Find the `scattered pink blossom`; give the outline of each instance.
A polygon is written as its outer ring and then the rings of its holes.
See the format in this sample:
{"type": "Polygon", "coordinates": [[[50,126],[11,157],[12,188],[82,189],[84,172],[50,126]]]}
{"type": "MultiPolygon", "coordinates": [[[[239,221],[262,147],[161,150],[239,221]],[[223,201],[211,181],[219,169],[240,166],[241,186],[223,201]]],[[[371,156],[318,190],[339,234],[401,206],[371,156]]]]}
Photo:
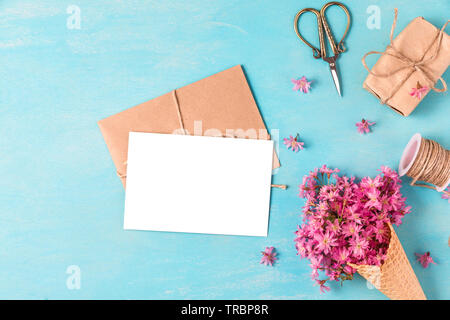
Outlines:
{"type": "Polygon", "coordinates": [[[370,131],[370,126],[375,125],[375,122],[370,122],[364,119],[362,119],[361,122],[357,122],[356,124],[358,132],[361,134],[365,133],[369,133],[370,131]]]}
{"type": "Polygon", "coordinates": [[[303,76],[303,77],[297,80],[298,79],[293,79],[291,80],[294,85],[293,90],[296,91],[300,91],[304,93],[308,93],[310,89],[311,80],[309,83],[307,80],[305,76],[303,76]]]}
{"type": "Polygon", "coordinates": [[[276,258],[277,253],[275,252],[275,248],[273,247],[266,247],[266,249],[265,250],[260,253],[262,253],[261,264],[273,266],[273,263],[279,258],[276,258]]]}
{"type": "Polygon", "coordinates": [[[426,268],[428,267],[430,263],[435,264],[436,264],[430,255],[430,252],[425,252],[427,253],[421,254],[423,255],[416,253],[414,254],[417,256],[417,260],[421,263],[424,268],[426,268]]]}
{"type": "Polygon", "coordinates": [[[446,187],[448,188],[444,190],[442,194],[442,199],[448,199],[449,204],[450,202],[450,187],[446,187]]]}
{"type": "Polygon", "coordinates": [[[294,138],[291,134],[289,138],[284,138],[284,143],[287,147],[288,149],[292,149],[292,151],[297,152],[304,149],[304,142],[301,142],[299,139],[299,134],[297,134],[295,138],[294,138]]]}
{"type": "Polygon", "coordinates": [[[387,167],[381,167],[381,173],[374,178],[365,177],[358,182],[354,177],[340,176],[337,169],[330,169],[325,165],[312,171],[302,179],[299,196],[306,199],[306,203],[302,210],[304,214],[302,225],[297,227],[295,242],[298,255],[309,260],[312,270],[311,277],[320,288],[321,293],[331,290],[325,284],[329,281],[340,281],[351,280],[356,270],[348,264],[363,264],[379,266],[384,263],[390,239],[389,223],[400,225],[405,214],[409,213],[411,208],[405,205],[405,199],[400,192],[401,182],[397,172],[387,167]],[[322,272],[326,278],[318,280],[322,272]]]}
{"type": "Polygon", "coordinates": [[[430,89],[426,86],[422,86],[418,81],[417,84],[416,88],[412,88],[410,94],[411,96],[415,97],[420,100],[429,90],[430,89]]]}

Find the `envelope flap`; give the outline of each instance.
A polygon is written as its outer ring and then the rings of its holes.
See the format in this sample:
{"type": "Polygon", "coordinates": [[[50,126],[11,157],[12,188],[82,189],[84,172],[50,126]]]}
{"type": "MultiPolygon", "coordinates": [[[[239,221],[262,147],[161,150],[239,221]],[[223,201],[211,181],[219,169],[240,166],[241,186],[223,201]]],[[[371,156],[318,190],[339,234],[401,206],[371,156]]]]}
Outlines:
{"type": "MultiPolygon", "coordinates": [[[[181,127],[177,108],[179,108],[185,129],[192,135],[233,136],[244,138],[269,139],[267,131],[244,74],[242,67],[239,65],[216,74],[176,90],[176,100],[173,91],[101,120],[98,123],[119,175],[123,176],[122,181],[125,185],[126,161],[128,146],[128,135],[130,131],[171,134],[181,127]]],[[[279,167],[278,157],[274,154],[274,168],[279,167]]]]}
{"type": "MultiPolygon", "coordinates": [[[[214,129],[219,129],[224,136],[226,129],[232,129],[236,130],[241,129],[245,131],[252,129],[257,131],[266,129],[264,123],[247,82],[241,66],[237,66],[176,90],[182,115],[186,129],[192,134],[194,127],[194,121],[201,121],[203,130],[214,129]]],[[[253,133],[248,132],[249,136],[253,133]]],[[[249,138],[258,138],[252,136],[249,138]]]]}

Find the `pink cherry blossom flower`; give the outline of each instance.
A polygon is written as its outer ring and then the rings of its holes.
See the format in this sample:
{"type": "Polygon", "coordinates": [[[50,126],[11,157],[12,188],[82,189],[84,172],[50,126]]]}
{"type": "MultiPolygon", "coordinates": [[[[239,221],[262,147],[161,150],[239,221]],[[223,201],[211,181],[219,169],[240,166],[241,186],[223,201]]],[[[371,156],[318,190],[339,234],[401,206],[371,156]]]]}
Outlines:
{"type": "Polygon", "coordinates": [[[327,230],[325,234],[321,234],[317,233],[315,236],[315,238],[318,242],[317,247],[317,249],[322,251],[326,254],[330,252],[331,246],[333,246],[335,245],[336,239],[333,239],[329,232],[327,230]]]}
{"type": "Polygon", "coordinates": [[[369,246],[369,242],[366,240],[362,238],[356,237],[357,238],[353,238],[350,240],[351,250],[353,254],[354,255],[358,258],[362,258],[364,256],[365,252],[365,251],[369,246]]]}
{"type": "Polygon", "coordinates": [[[260,253],[262,253],[261,264],[273,266],[273,263],[279,258],[276,258],[277,253],[275,252],[275,248],[273,247],[266,247],[266,249],[265,250],[260,253]]]}
{"type": "Polygon", "coordinates": [[[417,260],[421,263],[424,268],[426,268],[431,264],[429,263],[436,264],[433,260],[431,256],[430,257],[430,252],[425,252],[427,253],[421,254],[423,255],[416,253],[414,254],[417,256],[417,260]]]}
{"type": "Polygon", "coordinates": [[[450,187],[446,187],[448,188],[444,190],[442,195],[442,199],[448,199],[449,204],[450,202],[450,187]]]}
{"type": "Polygon", "coordinates": [[[382,185],[381,178],[382,177],[378,176],[373,179],[369,178],[371,177],[366,177],[362,179],[361,180],[361,186],[366,188],[369,189],[374,189],[382,185]]]}
{"type": "Polygon", "coordinates": [[[379,210],[383,209],[382,208],[382,205],[380,201],[380,191],[376,189],[375,190],[371,189],[367,194],[368,200],[365,205],[365,208],[369,208],[373,207],[379,210]]]}
{"type": "Polygon", "coordinates": [[[349,250],[348,249],[344,247],[340,247],[338,252],[335,253],[337,253],[336,260],[340,262],[340,263],[344,263],[346,262],[348,257],[350,254],[349,250]]]}
{"type": "Polygon", "coordinates": [[[384,177],[392,179],[395,183],[401,183],[401,181],[399,177],[399,174],[394,170],[386,166],[380,166],[382,167],[378,170],[381,171],[384,177]]]}
{"type": "Polygon", "coordinates": [[[341,227],[340,227],[338,219],[334,219],[336,220],[332,223],[332,222],[328,220],[326,223],[327,224],[326,228],[330,233],[335,234],[340,231],[341,227]]]}
{"type": "Polygon", "coordinates": [[[388,229],[384,221],[376,221],[375,234],[375,239],[381,243],[388,240],[389,234],[388,229]]]}
{"type": "Polygon", "coordinates": [[[361,215],[358,210],[359,210],[359,206],[355,204],[350,207],[347,208],[347,218],[357,224],[362,224],[361,215]]]}
{"type": "Polygon", "coordinates": [[[416,88],[412,88],[410,93],[409,94],[414,97],[415,97],[420,100],[429,90],[430,89],[426,86],[422,86],[418,81],[417,84],[416,88]]]}
{"type": "Polygon", "coordinates": [[[292,151],[297,152],[304,149],[304,142],[301,142],[299,139],[299,134],[296,134],[298,135],[294,138],[291,134],[289,138],[284,138],[284,143],[287,147],[288,149],[292,149],[292,151]]]}
{"type": "Polygon", "coordinates": [[[330,188],[326,189],[324,189],[323,196],[323,198],[326,200],[332,201],[339,196],[339,192],[338,190],[334,190],[330,188]]]}
{"type": "Polygon", "coordinates": [[[353,222],[349,222],[343,225],[343,235],[345,235],[347,237],[351,237],[358,234],[360,232],[361,228],[361,226],[353,222]]]}
{"type": "Polygon", "coordinates": [[[376,125],[375,124],[375,122],[369,122],[368,120],[362,119],[361,122],[357,122],[356,124],[358,132],[361,134],[365,133],[369,133],[370,131],[370,126],[376,125]]]}
{"type": "Polygon", "coordinates": [[[297,80],[298,79],[293,79],[291,80],[294,85],[293,90],[295,91],[299,91],[304,93],[308,93],[310,89],[310,86],[311,82],[308,82],[305,76],[303,76],[303,77],[297,80]]]}

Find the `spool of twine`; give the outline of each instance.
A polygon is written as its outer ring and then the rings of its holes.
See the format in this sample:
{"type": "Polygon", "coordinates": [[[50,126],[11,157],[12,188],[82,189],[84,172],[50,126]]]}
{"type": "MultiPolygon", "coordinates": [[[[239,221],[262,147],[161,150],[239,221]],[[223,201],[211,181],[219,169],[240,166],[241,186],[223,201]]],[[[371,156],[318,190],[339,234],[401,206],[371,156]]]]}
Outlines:
{"type": "Polygon", "coordinates": [[[433,140],[424,138],[419,134],[415,134],[409,142],[403,153],[399,168],[400,175],[406,175],[412,178],[411,185],[424,187],[436,190],[440,192],[446,188],[450,182],[450,150],[446,149],[437,142],[433,140]],[[416,183],[419,181],[426,182],[424,183],[416,183]]]}

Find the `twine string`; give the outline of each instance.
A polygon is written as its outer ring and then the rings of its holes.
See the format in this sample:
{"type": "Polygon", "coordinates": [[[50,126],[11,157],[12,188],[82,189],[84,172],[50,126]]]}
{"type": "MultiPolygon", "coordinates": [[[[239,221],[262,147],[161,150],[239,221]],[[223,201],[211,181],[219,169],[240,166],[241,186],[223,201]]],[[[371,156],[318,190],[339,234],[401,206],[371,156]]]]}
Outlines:
{"type": "Polygon", "coordinates": [[[448,20],[438,32],[435,38],[419,60],[415,61],[406,56],[397,49],[395,47],[393,41],[394,31],[396,26],[398,14],[398,9],[395,8],[394,20],[390,32],[390,43],[384,52],[375,51],[371,51],[365,54],[362,59],[362,63],[365,69],[373,76],[381,78],[386,78],[404,70],[408,69],[409,71],[404,80],[399,82],[392,90],[390,95],[386,98],[380,100],[381,104],[386,104],[398,91],[411,75],[416,71],[422,73],[425,78],[429,83],[430,88],[437,92],[445,92],[447,89],[447,85],[444,79],[440,75],[436,82],[426,69],[425,64],[433,60],[438,56],[441,46],[442,39],[446,28],[450,20],[448,20]],[[373,54],[388,55],[397,59],[404,63],[406,65],[393,71],[386,73],[376,73],[369,69],[365,61],[368,56],[373,54]],[[426,55],[437,42],[437,44],[432,54],[425,60],[426,55]],[[436,88],[435,84],[439,81],[442,84],[442,88],[436,88]],[[389,47],[393,53],[388,52],[389,47]]]}
{"type": "Polygon", "coordinates": [[[418,153],[410,169],[408,170],[407,175],[413,179],[411,183],[412,186],[418,186],[433,189],[438,189],[435,187],[443,187],[450,178],[450,150],[447,150],[438,143],[432,140],[422,138],[418,153]],[[429,184],[417,184],[417,181],[423,181],[429,184]]]}
{"type": "Polygon", "coordinates": [[[181,111],[177,95],[176,90],[176,89],[172,91],[172,96],[176,107],[178,119],[179,121],[180,127],[182,130],[184,135],[188,134],[187,133],[186,130],[184,126],[183,117],[182,119],[181,111]]]}

